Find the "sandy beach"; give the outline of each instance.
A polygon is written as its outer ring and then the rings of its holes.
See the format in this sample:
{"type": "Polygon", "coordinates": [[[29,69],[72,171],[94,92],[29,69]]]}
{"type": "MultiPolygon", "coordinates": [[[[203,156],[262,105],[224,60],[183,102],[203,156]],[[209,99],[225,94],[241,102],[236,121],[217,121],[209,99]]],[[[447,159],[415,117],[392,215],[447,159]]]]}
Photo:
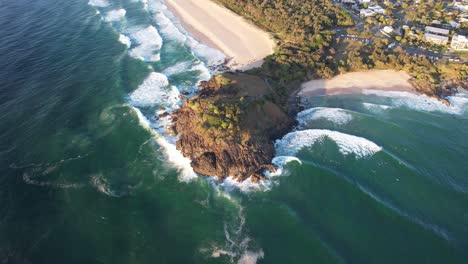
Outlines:
{"type": "Polygon", "coordinates": [[[224,53],[227,57],[232,59],[227,66],[233,69],[245,70],[261,66],[265,57],[273,53],[275,43],[270,34],[262,30],[226,8],[219,5],[210,0],[166,0],[167,6],[174,14],[178,16],[186,29],[196,38],[200,41],[206,44],[217,48],[224,53]]]}
{"type": "Polygon", "coordinates": [[[415,92],[414,88],[409,81],[411,78],[405,71],[383,70],[374,70],[372,71],[347,73],[339,75],[331,79],[312,80],[303,84],[301,90],[298,94],[301,97],[340,94],[360,93],[364,90],[371,90],[398,91],[415,92]]]}

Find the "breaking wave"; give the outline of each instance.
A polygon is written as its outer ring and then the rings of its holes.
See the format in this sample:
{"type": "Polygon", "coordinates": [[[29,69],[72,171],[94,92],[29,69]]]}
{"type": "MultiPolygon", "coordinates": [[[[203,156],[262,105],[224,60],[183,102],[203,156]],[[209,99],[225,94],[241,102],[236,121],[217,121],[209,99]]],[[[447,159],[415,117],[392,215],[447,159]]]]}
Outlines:
{"type": "Polygon", "coordinates": [[[440,101],[421,94],[416,94],[405,92],[391,91],[369,90],[364,90],[363,93],[365,95],[373,95],[386,98],[390,100],[392,107],[403,107],[419,111],[432,112],[439,112],[443,113],[460,115],[466,112],[468,103],[468,98],[464,97],[463,94],[458,94],[453,96],[449,96],[446,98],[450,103],[450,105],[447,105],[440,101]]]}
{"type": "Polygon", "coordinates": [[[298,113],[297,118],[298,122],[301,127],[306,126],[312,121],[321,120],[326,120],[333,123],[337,125],[344,125],[350,122],[354,117],[344,109],[337,108],[319,107],[314,107],[316,108],[311,108],[298,113]]]}
{"type": "Polygon", "coordinates": [[[157,133],[155,127],[151,123],[143,114],[139,109],[135,107],[131,107],[135,112],[137,114],[140,125],[148,131],[153,137],[158,144],[158,145],[162,147],[165,156],[167,160],[173,167],[177,169],[179,174],[178,179],[183,182],[188,182],[198,177],[191,166],[191,160],[183,156],[181,152],[176,149],[175,142],[176,138],[170,137],[164,137],[157,133]]]}
{"type": "Polygon", "coordinates": [[[119,42],[121,42],[123,44],[127,46],[127,48],[130,48],[131,44],[132,44],[130,38],[123,34],[120,34],[119,37],[119,42]]]}
{"type": "Polygon", "coordinates": [[[294,156],[303,148],[322,142],[327,138],[332,140],[336,143],[341,154],[346,155],[354,154],[356,158],[366,158],[382,150],[382,148],[376,144],[364,138],[329,130],[321,129],[311,129],[309,130],[297,131],[289,133],[281,139],[276,141],[275,145],[276,151],[278,156],[294,156]]]}
{"type": "Polygon", "coordinates": [[[99,7],[106,7],[110,5],[110,3],[106,0],[89,0],[88,4],[92,6],[99,7]]]}
{"type": "Polygon", "coordinates": [[[377,113],[381,113],[392,108],[392,107],[386,105],[380,104],[366,103],[362,103],[363,106],[366,110],[377,113]]]}
{"type": "Polygon", "coordinates": [[[153,15],[156,22],[162,34],[168,39],[174,40],[184,44],[191,49],[195,56],[202,59],[209,65],[217,65],[221,64],[225,61],[226,57],[223,53],[216,49],[210,47],[198,41],[185,31],[179,21],[172,13],[168,11],[167,7],[158,0],[153,0],[148,3],[149,7],[148,8],[153,15]]]}
{"type": "Polygon", "coordinates": [[[125,18],[126,12],[126,10],[124,9],[120,9],[116,10],[112,10],[108,12],[107,13],[104,19],[107,22],[112,22],[119,21],[125,18]]]}
{"type": "Polygon", "coordinates": [[[131,104],[137,106],[143,107],[148,106],[156,106],[154,105],[162,106],[173,109],[177,108],[180,101],[179,96],[180,94],[178,90],[175,86],[169,85],[169,81],[165,75],[157,72],[152,72],[135,91],[133,91],[130,95],[131,104]]]}
{"type": "Polygon", "coordinates": [[[154,26],[149,26],[142,29],[134,30],[134,32],[130,34],[130,38],[138,45],[129,52],[129,55],[135,58],[143,61],[154,62],[160,60],[160,54],[156,53],[162,48],[163,41],[157,30],[154,26]]]}

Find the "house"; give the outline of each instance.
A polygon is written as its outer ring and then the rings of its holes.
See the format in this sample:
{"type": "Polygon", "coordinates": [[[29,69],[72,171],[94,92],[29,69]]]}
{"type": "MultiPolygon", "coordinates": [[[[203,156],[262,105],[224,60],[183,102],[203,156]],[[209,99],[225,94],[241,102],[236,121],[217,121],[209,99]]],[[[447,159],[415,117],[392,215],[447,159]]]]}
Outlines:
{"type": "Polygon", "coordinates": [[[447,44],[449,39],[447,36],[443,36],[434,34],[427,32],[424,35],[423,39],[428,42],[430,42],[439,45],[445,45],[447,44]]]}
{"type": "Polygon", "coordinates": [[[447,24],[451,25],[449,26],[455,29],[459,28],[461,25],[461,24],[454,21],[451,21],[447,24]]]}
{"type": "Polygon", "coordinates": [[[460,51],[468,51],[468,39],[466,36],[455,34],[452,39],[450,47],[455,50],[460,51]]]}
{"type": "Polygon", "coordinates": [[[370,9],[361,9],[360,12],[360,17],[363,18],[375,15],[375,12],[370,9]]]}
{"type": "Polygon", "coordinates": [[[383,34],[389,37],[390,37],[390,33],[391,35],[394,30],[392,26],[386,26],[382,28],[381,31],[383,34]]]}
{"type": "Polygon", "coordinates": [[[360,10],[360,14],[361,18],[363,18],[371,16],[378,14],[385,14],[385,9],[378,5],[373,5],[375,6],[370,6],[366,9],[362,9],[360,10]]]}
{"type": "Polygon", "coordinates": [[[454,1],[453,4],[455,8],[457,8],[462,11],[468,11],[468,3],[465,2],[461,3],[463,2],[454,1]]]}
{"type": "Polygon", "coordinates": [[[356,4],[356,1],[354,0],[341,0],[340,2],[344,4],[356,4]]]}
{"type": "Polygon", "coordinates": [[[430,26],[426,26],[425,28],[425,32],[423,38],[425,41],[433,43],[439,45],[446,45],[448,42],[449,38],[448,38],[450,31],[446,29],[439,28],[430,26]]]}
{"type": "Polygon", "coordinates": [[[428,33],[430,33],[445,36],[449,35],[450,31],[447,29],[439,28],[430,26],[426,26],[425,28],[425,32],[428,33]]]}
{"type": "Polygon", "coordinates": [[[371,0],[358,0],[358,3],[363,4],[367,4],[371,2],[371,0]]]}
{"type": "Polygon", "coordinates": [[[385,9],[378,5],[372,5],[374,6],[370,6],[367,8],[371,10],[376,14],[385,14],[385,9]]]}

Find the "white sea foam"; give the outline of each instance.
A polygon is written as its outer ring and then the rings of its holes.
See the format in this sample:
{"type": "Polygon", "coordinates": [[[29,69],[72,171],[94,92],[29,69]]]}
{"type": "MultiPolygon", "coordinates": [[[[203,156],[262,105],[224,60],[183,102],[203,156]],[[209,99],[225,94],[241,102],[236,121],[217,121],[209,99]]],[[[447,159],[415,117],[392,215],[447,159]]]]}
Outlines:
{"type": "Polygon", "coordinates": [[[193,38],[189,36],[187,38],[186,45],[190,47],[193,52],[197,57],[201,58],[209,65],[217,65],[222,64],[226,60],[226,56],[220,51],[216,49],[210,47],[206,45],[199,42],[193,38]]]}
{"type": "Polygon", "coordinates": [[[180,102],[179,96],[179,92],[176,87],[170,86],[168,80],[166,76],[160,73],[152,72],[137,89],[130,94],[131,105],[133,105],[142,107],[147,106],[152,106],[156,105],[163,106],[172,110],[178,107],[178,103],[180,102]]]}
{"type": "Polygon", "coordinates": [[[163,74],[167,75],[165,76],[170,76],[176,74],[189,71],[192,66],[193,62],[191,61],[182,61],[184,62],[179,62],[163,70],[163,74]]]}
{"type": "Polygon", "coordinates": [[[419,111],[432,112],[439,112],[451,114],[462,114],[466,112],[467,107],[468,103],[468,99],[464,97],[455,95],[447,97],[447,100],[452,104],[448,106],[443,103],[442,102],[424,95],[413,94],[407,92],[389,91],[369,90],[365,90],[362,92],[366,95],[377,95],[375,96],[390,98],[392,107],[404,107],[415,110],[419,111]]]}
{"type": "Polygon", "coordinates": [[[146,3],[148,6],[148,11],[154,13],[160,12],[167,11],[167,6],[160,0],[132,0],[135,1],[140,1],[146,3]]]}
{"type": "Polygon", "coordinates": [[[385,110],[391,109],[392,107],[385,105],[380,104],[366,103],[362,103],[362,104],[367,110],[375,112],[381,112],[385,110]]]}
{"type": "Polygon", "coordinates": [[[33,185],[44,187],[48,187],[60,189],[75,189],[84,187],[84,185],[79,183],[68,183],[62,182],[56,181],[58,182],[48,181],[42,181],[37,179],[35,175],[28,173],[24,173],[22,178],[24,182],[28,184],[33,185]]]}
{"type": "Polygon", "coordinates": [[[163,41],[157,30],[154,26],[149,26],[143,29],[139,29],[130,34],[130,38],[134,41],[139,45],[131,50],[129,53],[132,57],[145,61],[160,61],[160,54],[156,53],[162,48],[163,41]]]}
{"type": "Polygon", "coordinates": [[[296,157],[292,156],[278,156],[273,158],[272,163],[273,164],[276,166],[277,170],[274,172],[267,171],[265,174],[267,178],[269,178],[283,175],[284,171],[284,166],[289,163],[295,161],[300,164],[302,164],[301,160],[296,157]]]}
{"type": "Polygon", "coordinates": [[[264,258],[264,254],[263,250],[260,249],[260,250],[256,252],[250,251],[245,251],[237,263],[240,264],[256,264],[258,259],[262,259],[264,258]]]}
{"type": "Polygon", "coordinates": [[[153,137],[160,147],[161,146],[163,149],[163,153],[170,164],[175,168],[176,168],[179,174],[178,179],[183,182],[188,182],[198,177],[191,166],[191,160],[183,156],[181,152],[177,150],[174,143],[176,138],[166,137],[168,138],[163,137],[156,132],[155,128],[151,125],[150,121],[146,118],[138,108],[132,107],[138,117],[140,125],[153,135],[153,137]]]}
{"type": "Polygon", "coordinates": [[[94,188],[100,192],[109,196],[116,197],[122,197],[122,194],[118,193],[111,189],[110,185],[107,180],[107,179],[103,178],[105,177],[101,174],[95,174],[90,177],[90,183],[94,188]]]}
{"type": "Polygon", "coordinates": [[[125,45],[129,48],[131,46],[131,42],[130,38],[122,34],[120,34],[119,37],[119,42],[120,42],[125,45]]]}
{"type": "Polygon", "coordinates": [[[370,141],[364,138],[359,137],[335,131],[318,129],[311,129],[309,130],[297,131],[289,133],[281,139],[276,141],[275,145],[276,151],[278,156],[295,156],[299,151],[305,147],[310,146],[321,142],[326,138],[333,140],[337,145],[340,152],[344,155],[354,154],[358,158],[363,158],[371,156],[382,149],[381,147],[370,141]]]}
{"type": "Polygon", "coordinates": [[[253,182],[251,178],[249,178],[241,182],[237,181],[234,177],[226,177],[223,182],[219,183],[217,177],[210,177],[209,179],[212,184],[214,188],[227,193],[233,192],[234,190],[238,190],[244,193],[247,193],[255,191],[266,191],[271,189],[271,182],[267,180],[261,181],[257,183],[253,182]]]}
{"type": "Polygon", "coordinates": [[[165,14],[161,12],[157,12],[154,16],[155,19],[159,27],[161,34],[163,34],[166,38],[179,41],[179,42],[184,43],[186,42],[187,38],[186,34],[182,33],[177,27],[165,14]]]}
{"type": "Polygon", "coordinates": [[[89,0],[88,4],[92,6],[99,7],[106,7],[110,5],[111,4],[107,1],[109,0],[89,0]]]}
{"type": "Polygon", "coordinates": [[[196,61],[197,62],[189,61],[183,61],[185,62],[180,62],[167,68],[163,70],[163,74],[167,76],[169,76],[190,71],[199,71],[198,80],[203,81],[209,80],[211,78],[211,74],[209,70],[202,62],[196,61]]]}
{"type": "Polygon", "coordinates": [[[203,253],[207,253],[211,252],[210,257],[214,258],[218,258],[222,256],[226,256],[230,259],[229,263],[246,264],[255,264],[260,259],[264,258],[264,253],[262,249],[254,249],[249,248],[249,245],[252,240],[247,236],[243,234],[244,227],[246,220],[244,213],[244,209],[237,200],[233,198],[224,192],[219,192],[222,198],[226,198],[231,202],[238,207],[238,212],[237,217],[229,217],[224,223],[225,246],[215,245],[211,245],[211,248],[203,248],[199,251],[203,253]]]}
{"type": "Polygon", "coordinates": [[[120,20],[124,19],[126,14],[126,10],[124,9],[118,9],[116,10],[112,10],[108,12],[107,13],[104,19],[105,21],[110,22],[120,21],[120,20]]]}
{"type": "Polygon", "coordinates": [[[218,50],[201,43],[188,34],[179,21],[172,13],[168,11],[166,6],[160,1],[156,0],[153,0],[148,3],[150,12],[154,13],[154,17],[156,22],[157,22],[162,34],[169,39],[175,40],[186,45],[191,49],[195,56],[201,59],[209,65],[219,65],[225,61],[226,57],[222,52],[218,50]]]}
{"type": "Polygon", "coordinates": [[[311,108],[298,113],[297,118],[300,126],[303,127],[308,125],[310,121],[323,120],[327,120],[335,124],[340,125],[344,125],[350,122],[354,117],[344,109],[337,108],[319,107],[314,107],[316,108],[311,108]]]}

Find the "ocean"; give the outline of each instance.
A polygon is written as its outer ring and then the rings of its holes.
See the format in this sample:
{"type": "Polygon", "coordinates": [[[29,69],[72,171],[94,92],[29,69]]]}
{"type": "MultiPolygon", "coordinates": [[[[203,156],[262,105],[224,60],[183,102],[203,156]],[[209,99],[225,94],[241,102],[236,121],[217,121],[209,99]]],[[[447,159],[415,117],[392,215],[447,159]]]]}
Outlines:
{"type": "Polygon", "coordinates": [[[367,91],[363,94],[314,97],[303,102],[305,110],[298,114],[299,125],[275,144],[277,156],[273,161],[281,168],[260,185],[246,182],[239,184],[229,179],[221,185],[211,178],[198,177],[190,167],[190,162],[175,149],[175,138],[166,136],[164,132],[170,122],[167,118],[156,119],[155,115],[173,111],[181,105],[180,93],[195,94],[199,81],[208,79],[217,72],[212,66],[225,59],[221,53],[196,41],[181,26],[160,0],[14,0],[3,0],[0,6],[0,262],[5,263],[374,263],[468,263],[468,94],[460,93],[449,98],[450,107],[424,96],[397,92],[367,91]]]}

